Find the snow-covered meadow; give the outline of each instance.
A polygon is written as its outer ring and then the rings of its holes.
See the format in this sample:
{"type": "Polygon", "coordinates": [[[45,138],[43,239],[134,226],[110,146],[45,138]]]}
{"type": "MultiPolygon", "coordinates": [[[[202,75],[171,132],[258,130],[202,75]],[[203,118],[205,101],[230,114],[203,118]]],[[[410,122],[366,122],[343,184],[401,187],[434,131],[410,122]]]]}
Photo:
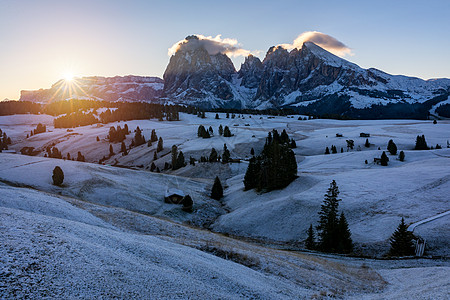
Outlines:
{"type": "MultiPolygon", "coordinates": [[[[382,120],[374,121],[298,120],[298,116],[276,117],[242,115],[233,119],[207,112],[207,119],[180,113],[180,121],[138,120],[80,127],[71,130],[52,128],[53,117],[42,115],[0,116],[0,127],[13,141],[9,148],[18,151],[27,145],[41,150],[50,145],[57,146],[64,156],[69,152],[73,158],[81,150],[88,163],[45,158],[43,151],[36,157],[0,152],[1,211],[0,232],[5,243],[1,245],[0,276],[6,284],[0,285],[0,297],[52,296],[63,297],[214,298],[296,298],[330,295],[374,298],[397,297],[399,289],[408,289],[408,281],[398,282],[398,275],[414,278],[417,272],[431,274],[422,279],[426,288],[414,294],[440,299],[448,295],[449,281],[441,277],[449,272],[448,262],[439,260],[414,260],[398,263],[281,251],[272,248],[300,249],[310,223],[316,225],[323,196],[331,180],[336,180],[341,192],[340,210],[345,212],[358,254],[382,256],[389,247],[389,238],[403,216],[409,225],[450,210],[450,149],[446,148],[450,135],[450,121],[382,120]],[[273,129],[286,130],[297,145],[298,178],[284,189],[261,194],[243,189],[243,179],[252,147],[257,154],[261,150],[268,132],[273,129]],[[157,145],[133,147],[127,156],[119,155],[120,143],[112,144],[116,154],[99,166],[98,160],[109,153],[109,143],[106,139],[110,126],[125,125],[132,131],[139,126],[147,140],[153,128],[164,141],[164,148],[154,163],[161,168],[170,160],[171,145],[177,145],[187,159],[208,155],[213,147],[221,154],[225,143],[234,158],[242,159],[239,164],[197,163],[174,171],[148,172],[157,145]],[[166,188],[180,188],[194,199],[194,213],[182,212],[180,206],[163,203],[166,188]],[[406,156],[404,163],[391,155],[387,168],[372,163],[384,151],[390,138],[406,156]],[[219,202],[208,197],[215,176],[219,176],[225,187],[225,197],[219,202]],[[443,150],[413,151],[416,136],[424,134],[429,146],[442,145],[443,150]],[[63,169],[65,177],[63,187],[52,186],[51,173],[56,164],[63,169]],[[215,135],[208,140],[197,137],[198,125],[213,128],[215,135]],[[39,122],[47,125],[48,132],[25,138],[39,122]],[[217,133],[219,125],[229,126],[233,136],[225,139],[217,133]],[[338,154],[324,155],[325,147],[338,147],[338,154]],[[369,133],[370,148],[364,146],[366,139],[359,136],[361,132],[369,133]],[[347,151],[346,139],[355,140],[355,149],[347,151]],[[235,259],[222,259],[223,253],[238,253],[235,259]],[[310,282],[308,272],[314,272],[318,282],[310,282]],[[240,239],[256,241],[253,245],[240,239]],[[197,227],[208,227],[211,232],[197,227]]],[[[414,232],[427,240],[427,254],[448,257],[450,214],[415,227],[414,232]]],[[[133,131],[124,142],[129,145],[134,135],[133,131]]]]}

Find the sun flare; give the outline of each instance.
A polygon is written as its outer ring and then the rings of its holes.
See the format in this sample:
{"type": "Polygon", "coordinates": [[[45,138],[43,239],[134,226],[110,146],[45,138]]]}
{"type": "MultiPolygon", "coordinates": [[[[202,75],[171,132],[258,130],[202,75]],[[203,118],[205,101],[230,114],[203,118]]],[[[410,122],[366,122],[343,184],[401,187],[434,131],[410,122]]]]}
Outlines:
{"type": "Polygon", "coordinates": [[[65,73],[64,76],[64,80],[68,82],[72,81],[74,79],[74,75],[71,73],[65,73]]]}

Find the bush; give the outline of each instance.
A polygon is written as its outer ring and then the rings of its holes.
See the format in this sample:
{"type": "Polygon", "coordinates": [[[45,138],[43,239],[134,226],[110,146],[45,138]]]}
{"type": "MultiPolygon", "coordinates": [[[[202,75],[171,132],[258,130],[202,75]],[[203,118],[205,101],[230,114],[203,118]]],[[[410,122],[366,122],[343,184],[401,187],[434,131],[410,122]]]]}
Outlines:
{"type": "Polygon", "coordinates": [[[53,170],[53,176],[52,174],[53,183],[54,185],[61,186],[63,182],[64,178],[64,174],[62,170],[59,166],[56,166],[53,170]]]}

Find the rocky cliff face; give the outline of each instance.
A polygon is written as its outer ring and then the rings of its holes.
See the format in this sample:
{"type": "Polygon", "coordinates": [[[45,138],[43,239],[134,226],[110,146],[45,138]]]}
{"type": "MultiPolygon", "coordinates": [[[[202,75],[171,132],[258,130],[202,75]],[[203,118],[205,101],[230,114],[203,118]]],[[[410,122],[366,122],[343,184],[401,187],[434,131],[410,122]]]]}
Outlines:
{"type": "Polygon", "coordinates": [[[242,79],[240,85],[251,89],[258,87],[263,73],[263,65],[259,58],[255,57],[250,54],[241,65],[240,69],[238,73],[238,78],[242,79]]]}
{"type": "Polygon", "coordinates": [[[110,101],[150,101],[157,100],[161,96],[164,84],[162,79],[155,77],[131,76],[125,76],[123,77],[117,76],[115,77],[88,77],[76,78],[71,82],[61,80],[52,85],[51,89],[42,89],[35,91],[21,91],[21,95],[20,100],[25,101],[41,102],[45,103],[51,101],[57,101],[71,99],[90,99],[110,101]]]}
{"type": "Polygon", "coordinates": [[[200,47],[193,50],[179,50],[171,58],[163,76],[164,80],[164,96],[170,99],[180,99],[188,101],[192,103],[201,102],[230,101],[234,100],[234,95],[230,86],[233,76],[236,72],[234,66],[229,57],[221,53],[210,55],[205,49],[200,47]]]}

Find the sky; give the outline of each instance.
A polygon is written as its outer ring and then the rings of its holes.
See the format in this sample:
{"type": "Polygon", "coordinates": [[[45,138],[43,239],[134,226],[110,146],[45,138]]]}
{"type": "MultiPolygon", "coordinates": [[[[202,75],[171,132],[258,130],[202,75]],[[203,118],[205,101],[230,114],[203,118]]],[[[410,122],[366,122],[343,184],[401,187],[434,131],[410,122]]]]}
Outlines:
{"type": "MultiPolygon", "coordinates": [[[[240,49],[244,49],[241,54],[254,53],[262,59],[270,46],[281,44],[295,45],[294,41],[304,32],[316,31],[330,36],[350,49],[342,54],[345,58],[365,68],[374,67],[389,73],[420,77],[424,79],[445,77],[450,78],[450,0],[407,1],[349,1],[343,0],[289,1],[247,1],[243,0],[213,1],[132,1],[102,1],[0,0],[0,98],[19,99],[21,90],[49,88],[52,84],[70,74],[80,77],[85,76],[145,75],[162,77],[169,60],[169,49],[177,42],[192,34],[197,34],[208,37],[233,40],[240,49]]],[[[238,54],[231,57],[237,70],[245,57],[238,54]]]]}

